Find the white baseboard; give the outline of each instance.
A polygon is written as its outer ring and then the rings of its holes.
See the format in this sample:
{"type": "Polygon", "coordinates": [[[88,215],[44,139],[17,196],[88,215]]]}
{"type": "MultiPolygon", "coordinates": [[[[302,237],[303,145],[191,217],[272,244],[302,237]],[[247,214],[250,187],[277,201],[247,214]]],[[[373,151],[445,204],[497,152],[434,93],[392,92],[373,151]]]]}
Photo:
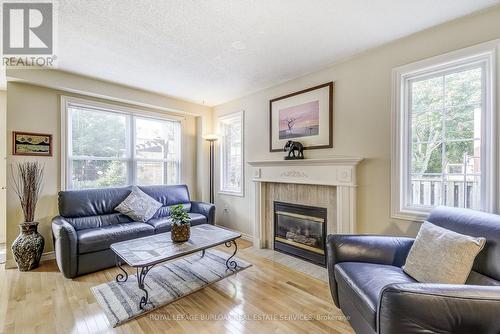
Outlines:
{"type": "Polygon", "coordinates": [[[52,252],[47,252],[42,254],[41,261],[42,262],[46,261],[53,260],[55,259],[55,255],[54,251],[50,251],[52,252]]]}
{"type": "MultiPolygon", "coordinates": [[[[53,251],[44,253],[43,252],[40,262],[43,262],[56,259],[55,258],[55,253],[53,251]]],[[[13,269],[17,268],[17,265],[14,259],[12,258],[13,259],[8,259],[5,264],[5,268],[8,269],[13,269]]]]}
{"type": "Polygon", "coordinates": [[[241,239],[251,242],[253,242],[253,237],[252,235],[241,232],[234,229],[228,228],[228,227],[216,224],[216,226],[227,230],[235,232],[241,234],[241,239]]]}
{"type": "Polygon", "coordinates": [[[243,236],[241,238],[244,240],[251,242],[253,242],[253,236],[242,232],[237,232],[239,233],[243,236]]]}

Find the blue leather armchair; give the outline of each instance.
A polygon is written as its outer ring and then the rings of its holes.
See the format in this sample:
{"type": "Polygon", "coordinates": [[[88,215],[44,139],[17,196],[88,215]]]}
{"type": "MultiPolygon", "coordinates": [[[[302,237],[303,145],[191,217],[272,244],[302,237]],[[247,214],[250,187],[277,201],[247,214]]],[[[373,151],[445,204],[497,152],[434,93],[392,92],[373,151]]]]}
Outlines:
{"type": "Polygon", "coordinates": [[[388,334],[413,333],[500,333],[500,216],[471,210],[440,207],[433,210],[427,220],[436,225],[467,235],[485,237],[487,241],[485,247],[476,258],[470,275],[465,285],[429,284],[419,283],[404,273],[402,269],[414,239],[397,237],[361,235],[329,235],[327,242],[327,260],[331,293],[336,306],[342,310],[357,333],[375,333],[388,334]]]}
{"type": "Polygon", "coordinates": [[[172,222],[169,216],[170,207],[181,203],[188,212],[192,226],[208,223],[214,225],[215,213],[215,205],[207,203],[190,201],[188,188],[184,185],[178,185],[170,186],[163,185],[159,186],[143,186],[138,188],[164,205],[146,223],[132,221],[130,218],[115,211],[113,209],[131,193],[131,187],[63,191],[59,192],[59,216],[52,218],[52,232],[57,265],[66,278],[70,278],[114,266],[115,262],[115,256],[109,245],[113,243],[131,239],[170,231],[172,222]]]}

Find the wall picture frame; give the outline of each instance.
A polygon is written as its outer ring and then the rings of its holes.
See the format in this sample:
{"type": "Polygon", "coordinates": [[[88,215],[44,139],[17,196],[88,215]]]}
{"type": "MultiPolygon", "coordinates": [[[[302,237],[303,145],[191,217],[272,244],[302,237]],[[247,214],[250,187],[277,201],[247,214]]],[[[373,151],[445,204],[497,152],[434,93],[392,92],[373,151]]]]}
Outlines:
{"type": "Polygon", "coordinates": [[[270,152],[276,152],[283,151],[283,148],[288,140],[299,141],[303,144],[304,149],[321,149],[333,147],[333,116],[334,106],[333,102],[334,88],[334,81],[323,84],[279,97],[273,99],[269,101],[270,115],[270,152]]]}
{"type": "Polygon", "coordinates": [[[36,156],[52,156],[53,143],[51,134],[46,134],[26,132],[12,131],[13,155],[36,156]]]}

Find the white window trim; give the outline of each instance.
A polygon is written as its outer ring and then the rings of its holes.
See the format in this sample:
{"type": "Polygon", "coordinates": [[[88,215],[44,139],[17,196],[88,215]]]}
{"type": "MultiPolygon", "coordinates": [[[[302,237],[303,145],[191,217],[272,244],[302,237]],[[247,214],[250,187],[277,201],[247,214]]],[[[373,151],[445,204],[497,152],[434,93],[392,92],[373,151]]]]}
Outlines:
{"type": "Polygon", "coordinates": [[[408,192],[406,188],[407,183],[404,179],[408,176],[409,156],[409,150],[407,146],[409,139],[410,125],[406,111],[407,92],[403,92],[406,81],[417,76],[424,75],[472,62],[480,63],[485,69],[484,84],[486,88],[482,101],[484,106],[482,121],[482,142],[481,163],[484,167],[484,174],[481,186],[482,210],[489,212],[495,212],[498,205],[497,199],[498,179],[497,158],[499,156],[498,133],[497,103],[496,99],[500,97],[496,81],[499,76],[496,65],[499,54],[500,40],[492,41],[452,52],[396,68],[392,72],[392,110],[391,161],[391,218],[415,221],[424,221],[432,207],[406,205],[406,201],[408,192]]]}
{"type": "Polygon", "coordinates": [[[222,148],[225,144],[223,136],[220,136],[219,157],[219,187],[218,194],[234,196],[241,197],[245,197],[245,151],[244,147],[245,143],[245,125],[244,110],[240,111],[234,112],[218,117],[217,122],[217,133],[220,133],[220,125],[223,120],[232,118],[236,117],[240,117],[242,130],[241,133],[241,144],[242,148],[241,153],[241,187],[240,191],[234,191],[226,190],[222,189],[223,179],[224,178],[223,173],[223,152],[222,148]]]}
{"type": "MultiPolygon", "coordinates": [[[[70,166],[70,162],[67,149],[68,140],[71,134],[71,127],[69,123],[68,105],[80,105],[84,107],[90,107],[116,113],[167,121],[176,121],[180,122],[181,132],[180,137],[181,137],[179,150],[180,154],[179,161],[179,182],[183,183],[182,174],[182,166],[183,162],[182,155],[183,139],[184,118],[179,116],[167,115],[162,112],[149,111],[107,103],[100,102],[81,98],[61,95],[60,99],[61,111],[61,190],[68,190],[71,175],[69,172],[70,166]]],[[[135,184],[135,168],[128,168],[128,172],[127,179],[131,184],[135,184]]],[[[125,158],[117,158],[113,160],[119,160],[134,161],[133,156],[125,158]]],[[[131,127],[132,135],[133,135],[133,120],[127,125],[131,127]]],[[[131,150],[131,154],[134,155],[134,150],[131,150]]],[[[97,160],[100,158],[91,158],[97,160]]]]}

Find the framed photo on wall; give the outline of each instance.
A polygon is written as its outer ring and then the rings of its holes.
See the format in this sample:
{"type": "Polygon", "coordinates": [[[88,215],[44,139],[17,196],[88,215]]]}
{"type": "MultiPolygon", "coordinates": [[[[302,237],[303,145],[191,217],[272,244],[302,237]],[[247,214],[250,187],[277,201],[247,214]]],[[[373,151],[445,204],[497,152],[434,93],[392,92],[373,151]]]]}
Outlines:
{"type": "Polygon", "coordinates": [[[300,142],[304,145],[304,149],[312,149],[333,148],[333,103],[334,83],[330,82],[324,84],[293,93],[270,100],[270,151],[275,152],[282,151],[287,141],[291,140],[300,142]]]}
{"type": "Polygon", "coordinates": [[[47,134],[33,133],[13,131],[13,155],[45,156],[52,156],[52,134],[47,134]]]}

